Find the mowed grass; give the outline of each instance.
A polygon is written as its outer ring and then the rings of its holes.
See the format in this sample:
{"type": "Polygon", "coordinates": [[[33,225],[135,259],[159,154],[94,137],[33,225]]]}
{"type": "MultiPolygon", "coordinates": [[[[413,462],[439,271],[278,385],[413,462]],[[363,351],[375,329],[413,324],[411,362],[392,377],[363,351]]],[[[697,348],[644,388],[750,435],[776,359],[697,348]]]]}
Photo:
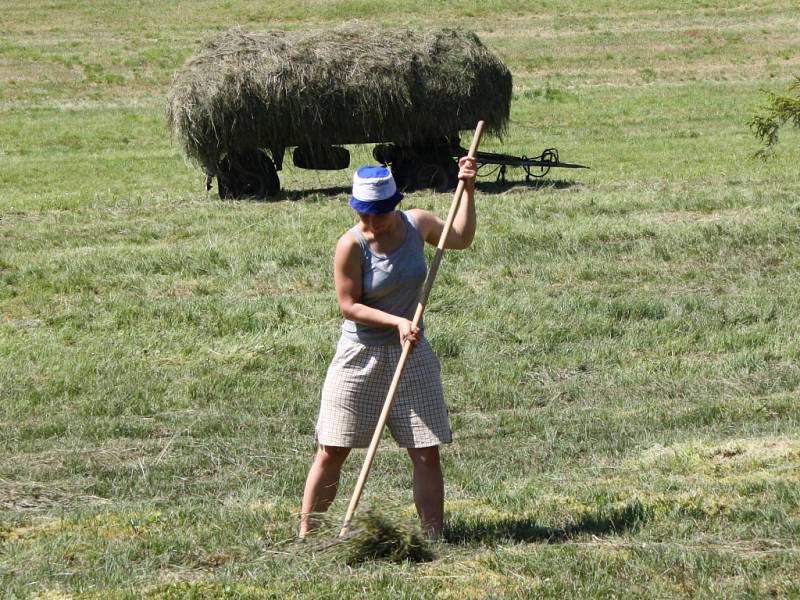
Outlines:
{"type": "MultiPolygon", "coordinates": [[[[797,400],[800,383],[800,185],[796,132],[785,132],[777,159],[765,164],[748,158],[758,148],[745,124],[765,88],[782,88],[799,69],[796,6],[791,2],[539,2],[534,8],[500,0],[478,4],[349,1],[287,4],[256,2],[41,2],[3,5],[5,31],[0,42],[0,596],[9,598],[516,597],[795,597],[800,595],[800,443],[797,400]],[[485,140],[484,149],[531,155],[556,145],[563,160],[591,164],[592,171],[556,171],[532,184],[513,171],[506,186],[489,175],[478,184],[479,234],[471,250],[447,253],[426,314],[428,336],[440,357],[456,442],[443,451],[447,488],[445,543],[435,545],[436,561],[419,565],[371,563],[350,569],[323,550],[291,547],[302,486],[314,449],[313,430],[320,389],[341,323],[330,274],[336,237],[354,222],[346,203],[350,172],[310,172],[288,167],[280,174],[284,190],[275,202],[223,202],[202,190],[202,176],[168,139],[162,110],[171,75],[206,31],[235,25],[293,28],[319,26],[358,16],[369,22],[456,25],[474,29],[515,73],[514,119],[505,140],[485,140]]],[[[384,441],[361,504],[414,522],[409,463],[404,452],[384,441]]],[[[346,470],[330,523],[340,520],[364,453],[356,452],[346,470]]],[[[446,213],[449,196],[415,192],[404,203],[446,213]]],[[[369,161],[369,148],[352,148],[354,165],[369,161]]]]}

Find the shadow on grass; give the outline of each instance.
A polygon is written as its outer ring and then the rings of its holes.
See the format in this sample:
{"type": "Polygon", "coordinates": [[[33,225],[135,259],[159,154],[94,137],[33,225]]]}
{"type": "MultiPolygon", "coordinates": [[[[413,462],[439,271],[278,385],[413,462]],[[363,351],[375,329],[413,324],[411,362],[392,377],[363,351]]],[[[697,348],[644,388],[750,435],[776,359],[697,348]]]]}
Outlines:
{"type": "Polygon", "coordinates": [[[292,201],[303,201],[310,202],[319,201],[324,198],[333,197],[342,194],[350,194],[351,188],[343,186],[333,186],[335,187],[305,189],[299,190],[281,190],[276,197],[267,199],[270,201],[279,201],[283,200],[292,201]]]}
{"type": "MultiPolygon", "coordinates": [[[[264,198],[243,197],[236,199],[225,199],[233,201],[268,202],[295,201],[312,202],[319,202],[340,195],[349,195],[352,188],[344,186],[335,186],[296,190],[280,190],[276,196],[264,198]]],[[[550,189],[559,190],[583,186],[580,182],[565,180],[553,180],[533,179],[529,181],[523,180],[519,181],[493,182],[479,181],[477,185],[477,192],[492,195],[501,194],[517,188],[529,190],[545,190],[550,189]]],[[[442,193],[452,196],[453,191],[442,193]]]]}
{"type": "Polygon", "coordinates": [[[478,192],[488,194],[500,194],[505,193],[512,189],[519,188],[527,190],[560,190],[583,186],[584,184],[576,181],[559,179],[536,179],[524,180],[516,181],[512,180],[500,181],[479,181],[477,185],[478,192]]]}
{"type": "Polygon", "coordinates": [[[637,529],[650,517],[650,511],[638,499],[621,505],[612,505],[602,506],[581,515],[572,523],[558,527],[539,525],[533,517],[473,518],[452,517],[444,524],[443,536],[446,542],[463,544],[474,543],[494,543],[502,541],[559,543],[586,534],[601,535],[614,534],[637,529]]]}

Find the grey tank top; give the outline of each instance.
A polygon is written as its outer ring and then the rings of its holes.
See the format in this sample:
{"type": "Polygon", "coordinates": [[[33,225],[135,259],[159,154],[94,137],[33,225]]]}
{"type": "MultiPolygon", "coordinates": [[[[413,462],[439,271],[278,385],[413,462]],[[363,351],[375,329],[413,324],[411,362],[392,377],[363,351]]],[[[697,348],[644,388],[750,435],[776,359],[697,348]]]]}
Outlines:
{"type": "MultiPolygon", "coordinates": [[[[419,294],[427,273],[424,251],[424,240],[413,217],[404,211],[400,211],[400,217],[406,229],[405,238],[401,245],[389,255],[381,255],[374,252],[357,225],[349,230],[356,239],[361,250],[362,270],[362,293],[361,302],[367,306],[412,320],[416,310],[419,298],[419,294]]],[[[401,344],[397,329],[392,327],[373,327],[345,319],[342,325],[342,336],[366,345],[380,345],[401,344]]]]}

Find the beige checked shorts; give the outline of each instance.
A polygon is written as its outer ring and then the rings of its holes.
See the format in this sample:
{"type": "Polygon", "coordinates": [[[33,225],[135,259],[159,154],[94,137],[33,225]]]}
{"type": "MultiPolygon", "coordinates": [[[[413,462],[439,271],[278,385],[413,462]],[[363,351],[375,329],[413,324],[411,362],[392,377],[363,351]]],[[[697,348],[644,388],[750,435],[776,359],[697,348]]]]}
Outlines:
{"type": "MultiPolygon", "coordinates": [[[[368,447],[372,437],[402,351],[401,345],[365,345],[341,336],[334,357],[329,367],[323,388],[320,411],[316,427],[317,442],[323,445],[356,448],[368,447]]],[[[452,438],[447,410],[444,401],[438,360],[424,337],[416,346],[407,359],[387,422],[390,433],[402,448],[423,448],[451,442],[452,438]]]]}

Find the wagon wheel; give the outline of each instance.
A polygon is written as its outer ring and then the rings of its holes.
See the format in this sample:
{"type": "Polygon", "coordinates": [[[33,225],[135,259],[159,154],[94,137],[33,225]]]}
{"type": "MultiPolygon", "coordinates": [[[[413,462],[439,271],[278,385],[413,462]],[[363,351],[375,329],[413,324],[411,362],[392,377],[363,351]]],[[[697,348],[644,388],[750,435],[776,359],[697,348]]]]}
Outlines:
{"type": "Polygon", "coordinates": [[[455,167],[455,163],[450,159],[449,164],[441,162],[424,162],[416,172],[416,185],[417,189],[431,189],[437,192],[442,193],[454,189],[458,171],[455,167]]]}
{"type": "Polygon", "coordinates": [[[400,161],[393,164],[393,173],[400,189],[406,191],[426,189],[431,189],[437,192],[446,192],[455,188],[457,180],[458,170],[456,162],[446,152],[432,154],[418,155],[410,160],[400,161]]]}
{"type": "Polygon", "coordinates": [[[256,150],[246,154],[232,154],[219,162],[218,183],[219,196],[223,199],[233,199],[250,198],[263,199],[276,195],[280,188],[280,184],[277,172],[271,159],[262,150],[256,150]]]}

